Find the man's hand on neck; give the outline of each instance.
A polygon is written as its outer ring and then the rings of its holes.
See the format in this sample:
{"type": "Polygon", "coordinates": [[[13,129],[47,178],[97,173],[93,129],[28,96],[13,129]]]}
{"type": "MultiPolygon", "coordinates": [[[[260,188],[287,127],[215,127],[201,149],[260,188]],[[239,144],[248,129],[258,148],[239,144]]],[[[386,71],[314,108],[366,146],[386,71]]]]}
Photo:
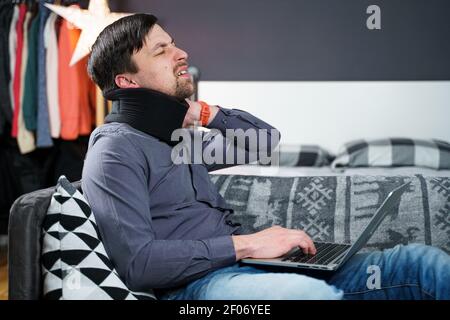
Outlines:
{"type": "MultiPolygon", "coordinates": [[[[189,108],[182,125],[183,128],[200,125],[200,120],[201,104],[196,101],[192,101],[186,98],[186,102],[189,104],[189,108]]],[[[212,122],[216,115],[219,110],[219,108],[218,107],[214,105],[210,105],[210,112],[211,112],[210,116],[208,120],[208,125],[212,122]]]]}

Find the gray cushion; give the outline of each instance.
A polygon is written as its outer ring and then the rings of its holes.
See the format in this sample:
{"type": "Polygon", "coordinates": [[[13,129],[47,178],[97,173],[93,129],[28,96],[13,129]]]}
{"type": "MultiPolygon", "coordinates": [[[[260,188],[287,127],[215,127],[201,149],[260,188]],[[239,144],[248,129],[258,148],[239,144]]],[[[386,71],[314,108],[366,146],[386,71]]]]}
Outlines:
{"type": "Polygon", "coordinates": [[[333,162],[331,167],[388,167],[411,166],[426,167],[434,169],[450,169],[450,144],[446,142],[438,140],[426,140],[399,138],[386,138],[388,139],[366,140],[357,140],[349,142],[343,146],[333,162]]]}

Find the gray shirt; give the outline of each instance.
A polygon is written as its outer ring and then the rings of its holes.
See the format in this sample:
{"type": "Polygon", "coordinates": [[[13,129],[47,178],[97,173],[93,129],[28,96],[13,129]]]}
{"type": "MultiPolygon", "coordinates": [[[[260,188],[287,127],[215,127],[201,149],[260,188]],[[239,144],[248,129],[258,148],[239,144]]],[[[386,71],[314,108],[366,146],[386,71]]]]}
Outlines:
{"type": "MultiPolygon", "coordinates": [[[[231,235],[239,233],[239,226],[231,221],[232,211],[221,196],[210,179],[208,172],[228,165],[184,164],[175,165],[171,158],[172,147],[152,136],[139,131],[124,123],[110,123],[98,127],[91,135],[82,175],[82,186],[83,192],[94,213],[105,248],[120,276],[131,290],[144,291],[154,288],[168,288],[180,286],[200,277],[215,269],[235,263],[236,257],[231,235]]],[[[271,150],[277,146],[271,144],[270,125],[248,113],[240,110],[222,108],[208,127],[220,130],[204,144],[212,145],[221,142],[228,141],[228,148],[242,148],[251,153],[258,150],[249,150],[249,146],[229,141],[225,138],[225,129],[267,129],[266,135],[259,137],[267,140],[267,150],[271,150]]]]}

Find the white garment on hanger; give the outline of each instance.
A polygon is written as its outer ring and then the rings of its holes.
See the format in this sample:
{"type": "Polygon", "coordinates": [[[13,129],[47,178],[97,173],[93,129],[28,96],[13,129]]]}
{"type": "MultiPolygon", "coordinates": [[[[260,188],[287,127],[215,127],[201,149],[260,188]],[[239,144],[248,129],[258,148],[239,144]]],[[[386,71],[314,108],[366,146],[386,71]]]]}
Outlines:
{"type": "Polygon", "coordinates": [[[46,22],[44,29],[44,46],[46,49],[46,68],[47,88],[46,86],[47,94],[47,98],[49,117],[50,132],[52,138],[59,138],[60,136],[61,123],[59,106],[58,83],[58,45],[55,24],[58,15],[52,12],[46,22]]]}
{"type": "Polygon", "coordinates": [[[14,81],[14,71],[16,58],[17,42],[17,38],[16,25],[18,20],[19,14],[19,7],[20,6],[16,5],[13,10],[12,20],[11,21],[9,35],[9,50],[10,72],[10,79],[9,88],[11,100],[11,107],[14,111],[13,79],[14,81]]]}

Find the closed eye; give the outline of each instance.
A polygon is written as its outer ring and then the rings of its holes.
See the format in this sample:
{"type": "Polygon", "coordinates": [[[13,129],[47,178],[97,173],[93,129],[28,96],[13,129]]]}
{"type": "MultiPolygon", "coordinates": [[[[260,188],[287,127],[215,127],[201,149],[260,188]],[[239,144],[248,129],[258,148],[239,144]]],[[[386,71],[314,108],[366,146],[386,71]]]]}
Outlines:
{"type": "MultiPolygon", "coordinates": [[[[165,51],[164,49],[170,44],[166,43],[160,43],[162,42],[155,44],[153,51],[156,51],[155,56],[159,55],[164,53],[165,51]]],[[[171,38],[171,40],[170,45],[171,43],[174,47],[175,46],[175,42],[173,38],[171,38]]]]}

